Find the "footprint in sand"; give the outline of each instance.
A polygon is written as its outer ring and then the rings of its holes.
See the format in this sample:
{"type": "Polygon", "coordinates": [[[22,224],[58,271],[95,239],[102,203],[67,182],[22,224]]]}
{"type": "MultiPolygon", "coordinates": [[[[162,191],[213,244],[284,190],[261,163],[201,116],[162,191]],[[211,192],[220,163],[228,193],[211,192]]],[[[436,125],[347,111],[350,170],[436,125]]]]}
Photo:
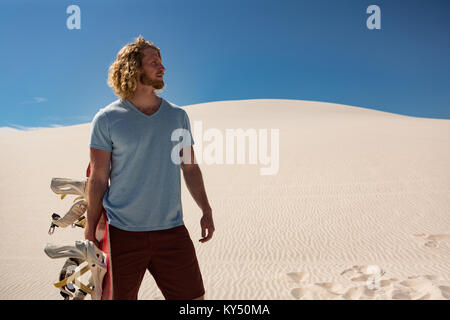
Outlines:
{"type": "Polygon", "coordinates": [[[359,286],[355,287],[352,287],[346,291],[343,295],[343,298],[349,300],[358,300],[362,299],[365,292],[365,286],[359,286]]]}
{"type": "Polygon", "coordinates": [[[450,240],[450,234],[441,234],[429,235],[425,233],[422,233],[418,234],[414,234],[413,236],[422,240],[425,241],[424,246],[431,249],[435,248],[439,248],[441,242],[449,242],[450,240]]]}
{"type": "Polygon", "coordinates": [[[330,292],[321,287],[316,284],[312,285],[310,285],[305,287],[299,288],[295,288],[291,290],[291,294],[297,299],[308,300],[333,300],[339,297],[340,296],[339,294],[330,292]]]}
{"type": "MultiPolygon", "coordinates": [[[[314,294],[307,288],[293,288],[295,289],[291,290],[291,294],[294,298],[299,299],[314,299],[314,294]]],[[[309,273],[307,272],[291,272],[286,275],[292,280],[297,283],[300,283],[304,281],[309,278],[309,273]]]]}
{"type": "Polygon", "coordinates": [[[441,292],[442,296],[447,299],[450,300],[450,286],[440,286],[438,287],[441,292]]]}
{"type": "Polygon", "coordinates": [[[293,288],[295,289],[291,290],[291,294],[297,299],[310,300],[318,299],[319,298],[318,295],[319,291],[315,288],[311,286],[306,286],[308,287],[297,288],[293,288]]]}
{"type": "Polygon", "coordinates": [[[340,295],[344,294],[345,290],[345,288],[342,284],[334,282],[323,282],[321,283],[316,283],[315,285],[320,287],[326,290],[331,294],[336,295],[340,295]]]}
{"type": "Polygon", "coordinates": [[[394,290],[392,293],[392,297],[390,298],[397,300],[411,300],[411,298],[410,291],[400,290],[394,290]]]}
{"type": "Polygon", "coordinates": [[[360,266],[354,265],[354,266],[341,272],[340,276],[341,275],[343,275],[347,273],[354,272],[358,272],[358,271],[360,268],[360,266]]]}
{"type": "Polygon", "coordinates": [[[370,276],[371,275],[361,275],[356,277],[355,277],[351,279],[351,281],[356,282],[366,282],[367,280],[370,276]]]}
{"type": "Polygon", "coordinates": [[[425,238],[429,235],[425,233],[420,233],[418,234],[413,234],[413,236],[421,238],[425,238]]]}
{"type": "Polygon", "coordinates": [[[427,294],[426,294],[421,297],[417,299],[419,300],[430,300],[431,296],[428,292],[427,294]]]}
{"type": "MultiPolygon", "coordinates": [[[[450,285],[439,277],[435,275],[412,275],[402,279],[394,278],[384,278],[386,272],[377,266],[369,265],[356,265],[352,267],[344,270],[339,274],[343,277],[342,281],[334,282],[319,282],[298,288],[294,288],[291,292],[292,296],[297,299],[328,299],[333,300],[337,299],[360,300],[372,299],[395,300],[416,300],[445,299],[450,300],[450,285]],[[374,271],[377,271],[376,282],[369,282],[374,275],[374,271]]],[[[297,282],[301,282],[310,277],[310,274],[306,272],[292,272],[287,274],[291,278],[297,282]]]]}
{"type": "Polygon", "coordinates": [[[435,234],[437,235],[432,235],[428,236],[428,239],[434,241],[449,241],[450,239],[450,234],[435,234]]]}
{"type": "Polygon", "coordinates": [[[435,275],[424,275],[424,276],[426,279],[434,281],[439,280],[439,277],[435,275]]]}
{"type": "Polygon", "coordinates": [[[309,291],[305,288],[294,288],[296,289],[291,290],[291,294],[297,299],[299,299],[305,296],[308,292],[309,291]]]}
{"type": "Polygon", "coordinates": [[[294,281],[298,283],[303,282],[301,281],[306,281],[309,277],[309,273],[307,272],[291,272],[286,274],[294,281]]]}
{"type": "Polygon", "coordinates": [[[427,279],[423,278],[413,278],[399,282],[399,284],[407,288],[410,288],[417,292],[426,292],[429,287],[430,287],[431,283],[431,281],[427,279]]]}
{"type": "Polygon", "coordinates": [[[369,277],[374,275],[376,274],[381,276],[385,274],[385,271],[380,268],[379,266],[375,265],[354,265],[353,267],[345,270],[341,272],[341,275],[347,274],[349,273],[355,275],[356,273],[357,277],[352,278],[352,281],[366,281],[369,277]]]}
{"type": "Polygon", "coordinates": [[[427,241],[424,245],[429,248],[436,248],[438,247],[438,243],[435,241],[427,241]]]}

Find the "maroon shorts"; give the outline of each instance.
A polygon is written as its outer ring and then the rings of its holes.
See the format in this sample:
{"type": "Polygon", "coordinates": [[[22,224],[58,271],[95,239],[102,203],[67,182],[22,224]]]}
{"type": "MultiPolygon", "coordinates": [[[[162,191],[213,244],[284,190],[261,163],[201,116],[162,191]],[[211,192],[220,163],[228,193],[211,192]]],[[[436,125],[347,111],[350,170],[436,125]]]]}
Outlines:
{"type": "Polygon", "coordinates": [[[120,300],[137,300],[138,292],[146,270],[150,272],[166,300],[190,300],[204,295],[205,291],[193,243],[185,226],[181,225],[170,229],[144,232],[125,231],[109,225],[110,239],[113,287],[113,298],[120,300]]]}

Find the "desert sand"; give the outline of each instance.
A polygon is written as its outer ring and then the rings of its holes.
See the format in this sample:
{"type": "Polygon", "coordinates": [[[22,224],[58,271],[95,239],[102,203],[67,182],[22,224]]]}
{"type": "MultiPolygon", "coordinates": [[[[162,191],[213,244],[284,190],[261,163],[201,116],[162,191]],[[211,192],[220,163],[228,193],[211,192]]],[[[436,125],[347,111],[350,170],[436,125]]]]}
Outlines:
{"type": "MultiPolygon", "coordinates": [[[[184,106],[194,128],[194,121],[203,121],[203,128],[279,129],[279,170],[277,175],[260,175],[260,164],[200,164],[209,200],[213,210],[216,231],[211,241],[199,243],[201,212],[182,181],[182,195],[184,220],[195,246],[206,290],[205,299],[450,299],[450,120],[411,117],[363,108],[330,103],[294,100],[243,100],[215,102],[184,106]]],[[[57,229],[52,236],[47,234],[52,212],[63,214],[69,209],[74,197],[61,198],[50,190],[51,177],[83,179],[89,160],[90,123],[78,125],[29,131],[1,131],[0,136],[1,163],[0,208],[1,225],[0,258],[0,299],[62,299],[52,284],[56,282],[64,259],[51,259],[42,251],[46,243],[71,244],[83,238],[83,229],[57,229]]],[[[139,292],[139,299],[164,299],[148,271],[139,292]]]]}

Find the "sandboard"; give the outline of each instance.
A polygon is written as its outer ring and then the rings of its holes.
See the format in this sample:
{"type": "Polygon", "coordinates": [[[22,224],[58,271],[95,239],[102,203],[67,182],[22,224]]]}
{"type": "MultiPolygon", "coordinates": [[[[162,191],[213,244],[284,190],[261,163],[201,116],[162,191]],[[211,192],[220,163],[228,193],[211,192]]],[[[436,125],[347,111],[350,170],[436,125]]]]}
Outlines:
{"type": "Polygon", "coordinates": [[[74,283],[78,286],[85,292],[90,294],[94,291],[79,281],[78,282],[77,278],[85,273],[90,270],[90,269],[89,265],[85,265],[82,267],[80,266],[76,268],[74,273],[70,276],[54,284],[55,288],[61,288],[65,286],[69,283],[74,283]]]}

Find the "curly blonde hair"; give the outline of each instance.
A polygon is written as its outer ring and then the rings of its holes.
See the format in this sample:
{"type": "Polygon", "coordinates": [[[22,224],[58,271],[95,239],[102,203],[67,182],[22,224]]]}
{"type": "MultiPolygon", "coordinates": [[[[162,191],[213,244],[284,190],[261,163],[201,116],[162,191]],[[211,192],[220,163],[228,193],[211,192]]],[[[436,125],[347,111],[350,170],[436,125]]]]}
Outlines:
{"type": "Polygon", "coordinates": [[[115,94],[124,100],[127,99],[132,98],[137,87],[138,81],[138,72],[142,71],[142,59],[144,56],[143,50],[148,48],[152,48],[156,50],[160,59],[161,59],[160,49],[153,44],[153,42],[145,40],[142,36],[139,36],[134,43],[128,43],[120,50],[114,63],[109,67],[108,74],[108,85],[114,89],[115,94]]]}

